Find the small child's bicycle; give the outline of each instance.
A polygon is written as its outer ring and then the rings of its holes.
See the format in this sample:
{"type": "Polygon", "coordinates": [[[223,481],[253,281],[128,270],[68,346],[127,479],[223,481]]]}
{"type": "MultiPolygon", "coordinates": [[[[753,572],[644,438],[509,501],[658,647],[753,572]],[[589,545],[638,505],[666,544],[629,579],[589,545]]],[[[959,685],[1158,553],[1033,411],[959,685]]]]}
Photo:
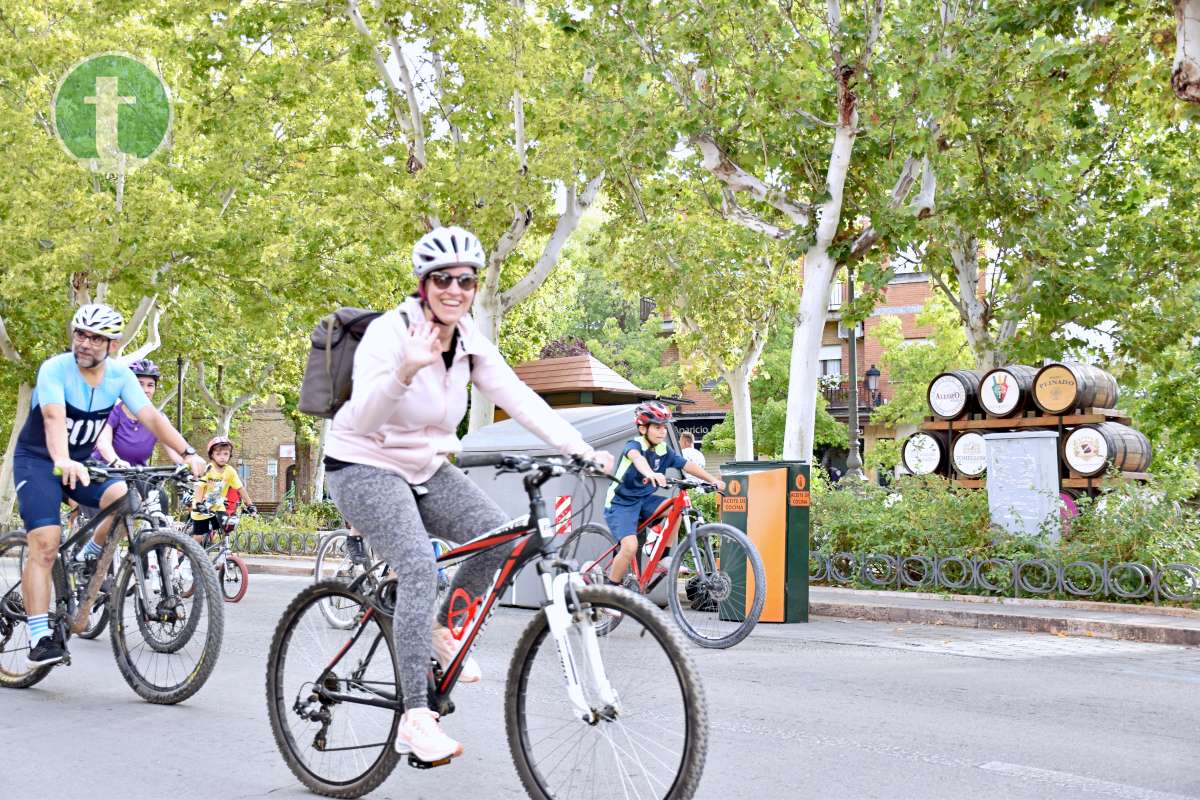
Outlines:
{"type": "MultiPolygon", "coordinates": [[[[687,637],[706,648],[728,648],[742,641],[754,628],[761,615],[766,597],[765,570],[760,556],[750,539],[742,532],[724,523],[708,523],[690,501],[687,491],[715,492],[717,486],[692,479],[668,479],[668,484],[679,489],[671,498],[665,499],[652,516],[638,527],[638,551],[624,582],[626,588],[648,596],[665,578],[668,602],[675,619],[687,637]],[[682,525],[681,546],[674,551],[668,567],[661,564],[682,525]]],[[[579,561],[584,580],[593,585],[605,585],[612,562],[619,548],[603,524],[586,523],[570,535],[561,552],[579,561]]],[[[605,636],[621,622],[620,616],[608,615],[598,623],[598,633],[605,636]]]]}

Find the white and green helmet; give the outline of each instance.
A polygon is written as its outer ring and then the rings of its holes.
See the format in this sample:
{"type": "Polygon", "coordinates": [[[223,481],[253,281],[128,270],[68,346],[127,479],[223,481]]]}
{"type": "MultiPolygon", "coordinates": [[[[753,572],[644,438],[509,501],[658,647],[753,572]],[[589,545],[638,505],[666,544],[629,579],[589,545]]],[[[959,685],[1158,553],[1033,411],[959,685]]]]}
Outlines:
{"type": "Polygon", "coordinates": [[[119,339],[124,331],[124,320],[121,314],[106,304],[85,304],[76,311],[73,317],[71,325],[72,330],[80,330],[104,336],[110,339],[119,339]]]}

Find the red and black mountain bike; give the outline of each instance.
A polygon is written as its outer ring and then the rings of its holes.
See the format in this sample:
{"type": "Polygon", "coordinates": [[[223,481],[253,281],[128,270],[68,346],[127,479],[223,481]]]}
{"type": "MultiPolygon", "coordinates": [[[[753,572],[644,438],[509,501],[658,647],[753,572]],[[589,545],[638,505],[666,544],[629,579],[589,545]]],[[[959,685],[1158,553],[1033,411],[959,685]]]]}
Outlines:
{"type": "MultiPolygon", "coordinates": [[[[746,638],[760,619],[766,597],[765,570],[760,556],[750,539],[741,531],[726,524],[706,522],[698,509],[691,504],[687,491],[717,492],[715,485],[689,479],[667,481],[679,491],[663,501],[653,514],[639,526],[637,554],[623,585],[634,592],[649,595],[665,580],[668,604],[680,628],[693,641],[707,648],[729,648],[746,638]],[[676,536],[682,544],[671,553],[676,536]],[[662,563],[670,555],[669,567],[662,563]]],[[[592,585],[605,585],[618,547],[603,524],[587,523],[569,536],[561,551],[580,562],[585,581],[592,585]]],[[[605,636],[621,622],[621,617],[611,613],[598,622],[598,633],[605,636]]]]}
{"type": "MultiPolygon", "coordinates": [[[[533,564],[540,576],[545,601],[518,639],[508,673],[504,704],[508,741],[517,772],[529,796],[542,799],[579,797],[684,799],[694,797],[705,761],[708,723],[704,692],[684,643],[663,613],[646,599],[620,588],[587,585],[574,563],[558,554],[565,537],[555,536],[540,488],[558,475],[602,476],[591,462],[520,456],[464,457],[459,466],[497,466],[501,472],[522,473],[531,512],[436,557],[439,565],[452,565],[498,546],[513,548],[487,593],[454,628],[464,647],[445,671],[431,658],[429,707],[442,715],[453,713],[452,694],[463,664],[504,593],[524,566],[533,564]],[[623,617],[620,630],[600,639],[595,624],[613,612],[623,617]]],[[[268,711],[275,740],[291,771],[311,790],[334,797],[358,797],[380,786],[399,762],[393,744],[403,707],[394,655],[391,613],[395,606],[396,579],[369,581],[365,576],[348,585],[336,580],[316,582],[303,590],[287,607],[272,639],[267,672],[268,711]],[[330,602],[354,611],[349,629],[330,627],[321,606],[330,602]]],[[[441,765],[421,761],[409,753],[407,763],[420,769],[441,765]]]]}

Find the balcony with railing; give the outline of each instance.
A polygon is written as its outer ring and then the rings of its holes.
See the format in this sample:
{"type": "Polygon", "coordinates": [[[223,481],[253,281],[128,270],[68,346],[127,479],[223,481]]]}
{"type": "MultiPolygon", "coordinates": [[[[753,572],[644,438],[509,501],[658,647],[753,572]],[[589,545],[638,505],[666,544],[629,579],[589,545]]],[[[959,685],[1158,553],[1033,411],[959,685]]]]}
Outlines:
{"type": "MultiPolygon", "coordinates": [[[[836,417],[845,418],[849,409],[849,386],[847,380],[848,376],[835,374],[823,376],[819,379],[818,390],[824,396],[830,413],[836,417]]],[[[885,404],[887,400],[878,389],[878,373],[875,377],[876,388],[872,390],[868,388],[868,378],[860,379],[857,389],[857,398],[860,416],[867,418],[874,409],[885,404]]]]}

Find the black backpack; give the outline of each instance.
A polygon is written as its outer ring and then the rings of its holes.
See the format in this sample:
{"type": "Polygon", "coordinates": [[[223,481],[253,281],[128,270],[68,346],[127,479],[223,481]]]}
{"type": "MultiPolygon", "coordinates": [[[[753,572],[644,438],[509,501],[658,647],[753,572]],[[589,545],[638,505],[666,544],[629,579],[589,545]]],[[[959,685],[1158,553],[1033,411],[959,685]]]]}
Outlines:
{"type": "MultiPolygon", "coordinates": [[[[356,350],[370,324],[384,313],[353,307],[343,307],[327,315],[318,323],[310,337],[311,346],[301,387],[298,407],[301,412],[315,417],[331,419],[350,398],[353,386],[353,369],[356,350]]],[[[406,327],[410,324],[407,314],[401,310],[401,317],[406,327]]],[[[469,367],[473,372],[474,356],[469,355],[469,367]]]]}

